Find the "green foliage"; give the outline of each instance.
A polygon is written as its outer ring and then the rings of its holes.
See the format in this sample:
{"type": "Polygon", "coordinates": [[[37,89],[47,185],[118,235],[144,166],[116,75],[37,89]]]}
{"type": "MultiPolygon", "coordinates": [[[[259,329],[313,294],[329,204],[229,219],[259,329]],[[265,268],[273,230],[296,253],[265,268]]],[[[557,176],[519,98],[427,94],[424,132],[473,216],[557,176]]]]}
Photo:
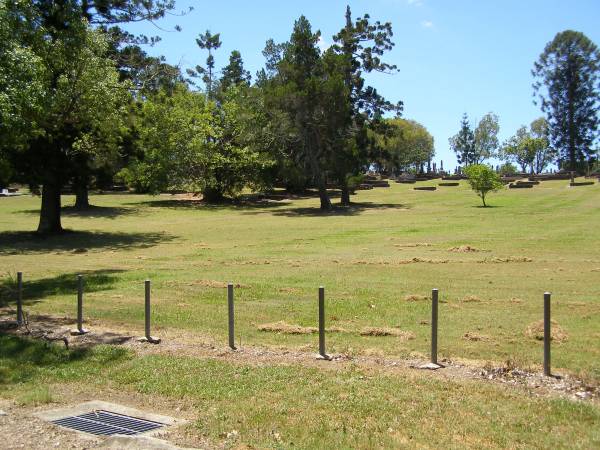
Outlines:
{"type": "Polygon", "coordinates": [[[171,95],[160,93],[147,99],[141,107],[138,126],[140,156],[119,174],[128,183],[141,192],[157,193],[170,188],[192,189],[202,191],[207,201],[220,201],[226,195],[235,196],[246,185],[258,185],[262,179],[261,172],[271,165],[271,160],[257,148],[251,128],[261,121],[259,115],[248,98],[246,87],[232,87],[219,106],[198,93],[189,91],[185,85],[179,85],[171,95]]]}
{"type": "Polygon", "coordinates": [[[385,134],[376,134],[376,138],[379,144],[385,152],[385,163],[388,170],[396,173],[402,171],[406,171],[410,169],[419,170],[421,166],[432,158],[435,153],[433,137],[424,126],[413,120],[401,119],[388,119],[386,122],[385,134]]]}
{"type": "Polygon", "coordinates": [[[457,162],[462,165],[467,165],[475,163],[476,159],[475,154],[475,137],[468,120],[467,114],[465,113],[462,118],[460,131],[455,135],[449,139],[449,144],[451,148],[456,154],[457,162]]]}
{"type": "Polygon", "coordinates": [[[500,166],[499,173],[502,176],[508,176],[515,175],[518,171],[517,167],[511,163],[507,162],[500,166]]]}
{"type": "MultiPolygon", "coordinates": [[[[289,43],[275,44],[272,40],[268,41],[263,53],[267,60],[265,69],[259,73],[258,85],[264,89],[269,119],[281,123],[276,128],[281,134],[282,151],[305,173],[305,177],[319,189],[322,209],[331,209],[331,204],[326,189],[327,181],[336,181],[342,189],[342,204],[349,204],[348,180],[369,165],[377,149],[374,141],[366,131],[377,124],[386,110],[400,112],[401,104],[393,105],[378,94],[374,88],[365,85],[364,73],[374,71],[394,71],[395,67],[385,63],[379,58],[394,45],[391,41],[391,24],[378,22],[372,23],[367,15],[353,22],[349,7],[346,13],[346,25],[334,38],[335,44],[322,54],[318,47],[320,31],[313,32],[310,24],[304,15],[296,21],[289,43]]],[[[287,170],[290,165],[285,163],[277,165],[287,170]]]]}
{"type": "Polygon", "coordinates": [[[542,111],[546,113],[552,144],[560,153],[561,158],[569,162],[569,170],[576,170],[576,166],[593,155],[592,147],[598,136],[597,132],[599,124],[598,109],[600,102],[600,52],[595,44],[582,33],[568,30],[557,34],[551,42],[547,44],[543,52],[535,63],[532,72],[535,78],[533,88],[541,105],[542,111]]]}
{"type": "Polygon", "coordinates": [[[91,29],[82,18],[76,6],[52,10],[49,5],[16,1],[3,3],[0,11],[1,33],[9,38],[2,45],[6,46],[0,66],[0,84],[7,86],[0,98],[3,113],[12,110],[11,117],[0,125],[0,141],[6,156],[2,158],[12,163],[16,180],[34,185],[43,184],[43,204],[38,231],[45,232],[61,232],[60,215],[60,189],[66,183],[90,160],[97,164],[115,157],[117,152],[122,109],[129,96],[128,86],[120,84],[113,62],[106,57],[108,47],[104,34],[100,31],[91,29]]]}
{"type": "Polygon", "coordinates": [[[499,156],[503,159],[509,161],[513,161],[519,164],[523,172],[526,172],[529,168],[532,173],[540,173],[549,165],[556,156],[556,152],[550,145],[548,134],[547,122],[543,118],[539,118],[531,123],[529,130],[524,126],[520,127],[515,135],[508,139],[501,148],[499,156]]]}
{"type": "Polygon", "coordinates": [[[495,156],[499,145],[498,136],[499,129],[498,116],[495,114],[490,112],[481,119],[474,131],[474,152],[473,161],[478,164],[485,160],[495,156]]]}
{"type": "Polygon", "coordinates": [[[192,77],[201,77],[205,85],[207,98],[212,99],[213,95],[213,84],[214,80],[213,73],[215,65],[215,59],[214,61],[213,51],[218,49],[223,44],[220,40],[220,33],[214,34],[214,36],[208,29],[204,34],[200,34],[198,38],[196,38],[196,42],[199,48],[204,49],[208,51],[208,56],[206,62],[206,68],[199,65],[196,66],[195,70],[190,69],[186,72],[192,77]]]}
{"type": "Polygon", "coordinates": [[[220,82],[220,86],[223,91],[225,91],[232,85],[238,85],[243,83],[249,85],[251,78],[250,73],[244,69],[243,61],[240,52],[236,50],[233,50],[229,58],[229,64],[223,68],[220,82]]]}
{"type": "Polygon", "coordinates": [[[474,164],[465,168],[465,173],[468,178],[468,182],[470,186],[482,200],[484,208],[487,206],[485,199],[488,193],[500,190],[503,186],[498,174],[489,166],[480,164],[474,164]]]}

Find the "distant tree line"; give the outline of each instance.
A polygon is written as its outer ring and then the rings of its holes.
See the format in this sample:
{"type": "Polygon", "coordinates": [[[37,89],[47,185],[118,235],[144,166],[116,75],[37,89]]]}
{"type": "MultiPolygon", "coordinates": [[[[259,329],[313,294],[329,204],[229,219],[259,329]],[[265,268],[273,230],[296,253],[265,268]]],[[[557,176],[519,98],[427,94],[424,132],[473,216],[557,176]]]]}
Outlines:
{"type": "Polygon", "coordinates": [[[500,145],[497,137],[499,130],[498,117],[492,113],[485,115],[474,130],[470,126],[467,115],[463,116],[459,132],[449,139],[450,148],[455,152],[459,164],[466,166],[478,164],[493,156],[506,161],[505,170],[509,170],[513,163],[518,164],[523,172],[539,173],[553,163],[563,170],[583,172],[598,165],[598,135],[600,99],[600,50],[582,33],[569,30],[557,34],[547,45],[532,69],[535,102],[547,116],[534,120],[529,127],[521,126],[515,134],[500,145]]]}

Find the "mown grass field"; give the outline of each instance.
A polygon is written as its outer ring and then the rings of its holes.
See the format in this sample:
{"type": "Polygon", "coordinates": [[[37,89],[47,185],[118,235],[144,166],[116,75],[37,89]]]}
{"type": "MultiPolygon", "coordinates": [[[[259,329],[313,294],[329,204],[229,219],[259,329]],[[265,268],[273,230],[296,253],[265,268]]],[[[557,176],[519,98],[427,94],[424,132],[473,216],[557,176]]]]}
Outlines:
{"type": "MultiPolygon", "coordinates": [[[[406,301],[406,296],[429,296],[432,288],[440,289],[440,357],[498,361],[510,359],[523,366],[541,366],[541,343],[524,334],[530,324],[541,319],[543,291],[553,294],[553,319],[566,331],[569,339],[554,346],[553,366],[600,380],[600,234],[597,227],[600,216],[600,185],[567,189],[565,181],[551,181],[527,190],[505,190],[490,197],[491,208],[479,208],[480,201],[466,186],[438,188],[437,192],[418,192],[405,184],[359,192],[353,199],[355,207],[327,215],[319,214],[317,198],[214,207],[178,200],[171,196],[101,195],[90,197],[96,209],[81,215],[67,208],[62,224],[75,232],[45,240],[33,239],[27,232],[36,228],[39,197],[0,198],[0,244],[4,288],[19,270],[24,272],[27,312],[75,316],[75,274],[86,275],[85,313],[87,318],[143,330],[143,279],[152,279],[153,323],[159,336],[162,329],[180,329],[226,343],[226,291],[221,283],[229,281],[241,284],[236,291],[236,343],[316,349],[316,335],[290,335],[258,331],[261,324],[283,321],[290,325],[317,326],[317,286],[326,287],[327,326],[343,330],[328,336],[328,352],[379,353],[396,357],[429,352],[429,300],[406,301]],[[414,334],[414,339],[360,336],[364,327],[394,327],[414,334]],[[462,253],[449,250],[466,244],[482,251],[462,253]],[[464,338],[465,332],[483,337],[476,342],[464,338]]],[[[74,200],[65,196],[64,205],[74,200]]]]}
{"type": "MultiPolygon", "coordinates": [[[[464,185],[419,193],[406,184],[357,193],[352,208],[325,215],[318,212],[316,198],[211,207],[170,196],[98,195],[90,197],[96,208],[83,215],[66,208],[62,224],[74,232],[42,241],[28,233],[37,226],[38,197],[0,198],[0,232],[1,290],[5,313],[14,306],[12,287],[16,271],[24,271],[26,312],[75,317],[76,273],[86,276],[85,315],[92,325],[143,332],[143,280],[152,279],[153,334],[226,346],[226,281],[241,285],[236,290],[236,341],[243,346],[278,347],[316,353],[316,334],[293,335],[259,331],[259,326],[282,321],[289,325],[317,326],[317,286],[326,286],[327,326],[342,330],[327,335],[328,352],[403,357],[428,357],[430,302],[426,299],[433,287],[440,289],[440,358],[463,359],[500,364],[509,359],[516,365],[541,370],[542,343],[524,333],[530,324],[541,319],[543,291],[553,292],[553,319],[565,330],[568,339],[553,344],[553,366],[558,373],[570,372],[596,383],[600,380],[600,244],[600,185],[568,189],[565,181],[545,182],[531,190],[504,190],[490,198],[491,208],[479,208],[480,200],[464,185]],[[413,334],[415,338],[360,336],[365,327],[390,328],[413,334]],[[449,249],[468,245],[480,251],[456,252],[449,249]],[[465,333],[480,336],[480,340],[465,339],[465,333]]],[[[185,414],[192,419],[182,444],[213,443],[216,447],[325,448],[469,447],[474,448],[592,448],[600,445],[598,404],[534,396],[494,383],[464,379],[449,380],[418,371],[392,373],[351,364],[322,368],[291,363],[256,364],[179,355],[135,354],[132,350],[110,347],[71,351],[0,335],[0,396],[24,405],[71,401],[77,391],[87,398],[104,398],[115,391],[172,414],[185,414]]]]}
{"type": "Polygon", "coordinates": [[[117,396],[128,403],[141,404],[148,410],[184,416],[190,420],[184,431],[171,438],[176,444],[205,448],[308,448],[312,449],[439,448],[596,448],[600,443],[600,408],[594,404],[526,395],[522,391],[480,381],[443,379],[416,371],[393,374],[351,366],[329,369],[282,364],[258,365],[172,356],[153,355],[137,357],[123,348],[101,346],[88,350],[69,352],[60,347],[0,335],[0,396],[13,400],[24,407],[91,398],[112,399],[117,396]]]}

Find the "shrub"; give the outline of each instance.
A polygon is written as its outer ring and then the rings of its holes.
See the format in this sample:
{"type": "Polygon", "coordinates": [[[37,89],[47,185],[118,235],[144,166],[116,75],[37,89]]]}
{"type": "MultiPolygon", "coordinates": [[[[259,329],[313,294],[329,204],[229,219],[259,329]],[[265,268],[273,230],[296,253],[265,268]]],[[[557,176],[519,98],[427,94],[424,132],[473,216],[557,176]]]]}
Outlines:
{"type": "Polygon", "coordinates": [[[471,165],[465,168],[464,172],[468,178],[468,182],[471,187],[482,200],[484,208],[487,206],[485,199],[488,193],[497,191],[503,187],[498,174],[489,166],[480,164],[474,164],[476,165],[471,165]]]}

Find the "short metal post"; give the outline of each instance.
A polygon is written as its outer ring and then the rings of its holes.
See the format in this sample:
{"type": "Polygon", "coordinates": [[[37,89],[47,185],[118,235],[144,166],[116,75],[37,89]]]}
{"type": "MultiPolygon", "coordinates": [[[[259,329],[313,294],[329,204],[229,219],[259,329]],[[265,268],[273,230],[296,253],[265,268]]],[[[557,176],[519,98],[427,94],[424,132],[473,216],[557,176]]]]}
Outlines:
{"type": "Polygon", "coordinates": [[[437,364],[437,347],[438,325],[438,289],[432,289],[432,300],[431,323],[431,363],[437,364]]]}
{"type": "Polygon", "coordinates": [[[319,315],[319,357],[325,359],[329,359],[326,353],[325,348],[325,289],[322,285],[319,289],[319,299],[318,303],[319,315]]]}
{"type": "Polygon", "coordinates": [[[146,280],[145,283],[145,336],[148,341],[151,341],[150,322],[151,307],[150,304],[150,296],[151,284],[150,280],[146,280]]]}
{"type": "Polygon", "coordinates": [[[150,327],[150,318],[151,314],[150,299],[150,292],[151,284],[150,280],[146,280],[145,283],[145,338],[142,339],[142,341],[156,344],[160,343],[160,339],[151,336],[150,327]]]}
{"type": "Polygon", "coordinates": [[[544,376],[551,376],[551,295],[548,291],[544,295],[544,376]]]}
{"type": "Polygon", "coordinates": [[[77,296],[77,329],[72,331],[71,330],[71,335],[80,335],[85,334],[89,331],[83,328],[83,277],[80,273],[77,277],[77,285],[78,289],[77,296]]]}
{"type": "Polygon", "coordinates": [[[229,346],[232,350],[236,349],[234,341],[234,287],[232,283],[228,283],[227,289],[228,291],[228,322],[229,342],[229,346]]]}
{"type": "Polygon", "coordinates": [[[83,277],[79,274],[77,277],[78,288],[77,303],[77,325],[78,331],[83,332],[83,277]]]}
{"type": "Polygon", "coordinates": [[[23,308],[22,304],[23,300],[23,295],[22,276],[22,272],[17,272],[17,325],[19,326],[23,325],[24,321],[23,314],[23,308]]]}

